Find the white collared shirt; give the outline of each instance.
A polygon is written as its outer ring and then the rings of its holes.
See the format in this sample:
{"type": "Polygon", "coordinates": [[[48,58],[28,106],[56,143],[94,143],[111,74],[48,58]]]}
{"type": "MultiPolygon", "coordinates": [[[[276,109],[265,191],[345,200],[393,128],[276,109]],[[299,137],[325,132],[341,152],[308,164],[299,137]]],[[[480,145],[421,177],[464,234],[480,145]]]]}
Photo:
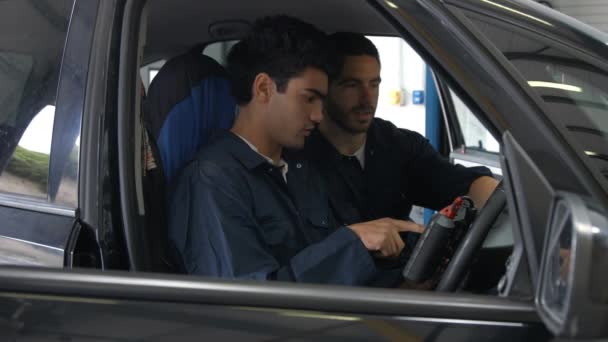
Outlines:
{"type": "Polygon", "coordinates": [[[288,164],[282,158],[276,163],[270,158],[264,154],[260,153],[256,146],[251,143],[246,139],[238,134],[233,132],[236,135],[240,138],[254,151],[264,158],[272,165],[277,167],[281,169],[281,172],[284,179],[287,184],[287,180],[286,175],[288,171],[288,164]]]}
{"type": "Polygon", "coordinates": [[[365,150],[366,142],[363,143],[363,144],[352,156],[356,157],[359,162],[361,166],[361,169],[364,169],[365,163],[365,150]]]}

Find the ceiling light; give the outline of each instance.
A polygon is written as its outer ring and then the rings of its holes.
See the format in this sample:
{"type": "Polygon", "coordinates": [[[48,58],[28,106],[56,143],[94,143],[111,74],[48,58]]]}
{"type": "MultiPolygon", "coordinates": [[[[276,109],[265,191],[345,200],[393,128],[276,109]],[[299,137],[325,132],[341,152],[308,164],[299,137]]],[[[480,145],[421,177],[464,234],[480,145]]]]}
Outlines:
{"type": "Polygon", "coordinates": [[[395,9],[398,9],[398,6],[392,2],[387,0],[385,1],[387,5],[395,9]]]}
{"type": "Polygon", "coordinates": [[[488,0],[481,0],[481,1],[497,7],[508,11],[528,18],[536,21],[549,26],[553,26],[552,24],[546,21],[533,16],[517,10],[511,8],[488,0]]]}
{"type": "Polygon", "coordinates": [[[549,88],[558,89],[575,92],[582,92],[582,88],[575,86],[566,84],[550,82],[536,81],[528,81],[528,84],[532,87],[538,87],[549,88]]]}

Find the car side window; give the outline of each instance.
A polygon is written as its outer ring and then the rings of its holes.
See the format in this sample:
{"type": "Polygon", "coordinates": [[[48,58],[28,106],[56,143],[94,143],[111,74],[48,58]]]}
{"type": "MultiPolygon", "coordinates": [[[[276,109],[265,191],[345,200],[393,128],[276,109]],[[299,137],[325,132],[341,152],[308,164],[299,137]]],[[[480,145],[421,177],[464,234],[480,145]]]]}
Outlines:
{"type": "MultiPolygon", "coordinates": [[[[47,2],[11,0],[0,1],[0,196],[13,195],[24,196],[45,201],[49,200],[48,179],[55,111],[55,104],[63,52],[73,0],[47,2]]],[[[78,164],[78,150],[76,147],[64,164],[63,175],[69,174],[75,190],[78,164]]],[[[75,204],[75,191],[66,191],[60,188],[52,197],[64,204],[75,204]]],[[[66,144],[78,145],[78,137],[66,144]]]]}
{"type": "Polygon", "coordinates": [[[483,125],[470,109],[453,90],[449,90],[450,95],[459,124],[463,135],[465,147],[479,150],[484,152],[499,153],[500,146],[498,142],[483,125]]]}
{"type": "Polygon", "coordinates": [[[468,167],[484,166],[488,168],[495,177],[502,178],[502,171],[499,158],[500,154],[500,144],[489,131],[481,122],[469,107],[454,90],[448,87],[444,99],[449,102],[455,115],[451,115],[453,120],[451,123],[454,127],[451,131],[459,137],[451,140],[455,143],[450,154],[450,161],[455,164],[459,164],[468,167]]]}
{"type": "Polygon", "coordinates": [[[211,57],[223,66],[226,66],[226,59],[230,50],[239,40],[229,40],[227,41],[220,41],[209,44],[203,49],[202,54],[211,57]]]}
{"type": "Polygon", "coordinates": [[[140,68],[140,78],[145,88],[146,92],[148,91],[150,85],[166,61],[164,58],[160,60],[156,61],[145,65],[140,68]]]}

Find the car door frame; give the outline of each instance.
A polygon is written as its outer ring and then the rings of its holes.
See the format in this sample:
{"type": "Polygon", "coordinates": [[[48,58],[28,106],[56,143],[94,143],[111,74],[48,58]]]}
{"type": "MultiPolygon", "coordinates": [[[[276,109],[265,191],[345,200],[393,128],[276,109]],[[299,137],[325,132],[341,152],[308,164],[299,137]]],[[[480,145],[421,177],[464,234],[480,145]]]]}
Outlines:
{"type": "MultiPolygon", "coordinates": [[[[350,288],[322,285],[287,284],[276,282],[264,282],[230,281],[178,275],[159,275],[119,272],[33,270],[6,268],[0,268],[0,289],[25,293],[41,293],[59,296],[160,302],[185,303],[190,304],[309,310],[339,313],[374,315],[378,317],[411,318],[444,324],[493,324],[497,326],[528,326],[534,329],[544,329],[539,320],[533,302],[504,298],[458,294],[444,294],[382,289],[350,288]]],[[[426,0],[408,3],[405,7],[419,15],[409,15],[410,24],[432,17],[435,22],[443,21],[459,40],[455,43],[469,46],[473,56],[483,64],[484,83],[498,84],[521,102],[518,108],[534,117],[538,116],[538,107],[509,75],[478,41],[470,39],[460,23],[438,1],[426,0]]],[[[130,12],[112,24],[113,31],[121,24],[121,49],[107,55],[107,66],[120,54],[118,80],[118,114],[132,113],[135,103],[137,60],[136,45],[139,29],[139,19],[136,12],[143,7],[143,1],[127,0],[125,9],[130,12]]],[[[390,5],[371,1],[372,5],[398,27],[409,42],[415,42],[418,51],[447,76],[468,94],[472,103],[480,103],[484,113],[498,114],[497,108],[511,107],[516,100],[511,99],[499,99],[489,102],[483,91],[448,72],[445,60],[439,60],[430,53],[435,50],[414,26],[405,25],[388,12],[390,5]]],[[[121,223],[126,235],[134,234],[137,223],[137,204],[133,195],[134,181],[133,165],[129,165],[127,155],[119,158],[121,223]]],[[[498,116],[491,116],[489,121],[495,130],[502,131],[509,126],[498,116]]],[[[115,85],[112,79],[99,79],[90,81],[107,90],[115,85]]],[[[124,122],[118,134],[124,142],[133,123],[124,122]]],[[[137,120],[129,115],[118,115],[119,127],[121,120],[137,120]]],[[[433,34],[438,37],[448,29],[437,27],[433,34]]],[[[460,69],[466,67],[461,55],[457,57],[460,69]]],[[[92,111],[97,109],[86,100],[85,107],[92,111]]],[[[130,253],[135,253],[131,242],[126,238],[130,253]]],[[[537,118],[535,125],[542,127],[543,121],[537,118]]],[[[551,136],[548,140],[553,141],[558,138],[551,136]]],[[[101,43],[96,43],[96,48],[100,48],[101,43]]],[[[99,135],[98,142],[104,139],[99,135]]]]}
{"type": "MultiPolygon", "coordinates": [[[[75,239],[79,230],[77,204],[73,207],[55,203],[53,195],[63,180],[63,171],[69,154],[74,146],[70,145],[60,144],[61,138],[67,135],[75,139],[79,133],[85,95],[86,78],[90,53],[90,43],[94,27],[83,18],[95,18],[97,9],[97,2],[74,1],[69,20],[69,24],[62,53],[61,66],[58,83],[48,175],[47,200],[42,200],[16,194],[0,193],[0,216],[5,218],[0,233],[0,250],[4,257],[10,258],[10,264],[29,266],[62,267],[69,263],[74,244],[70,242],[75,239]]],[[[74,193],[74,199],[78,200],[78,193],[74,193]]]]}
{"type": "MultiPolygon", "coordinates": [[[[244,305],[252,300],[258,305],[265,306],[290,308],[299,307],[297,298],[309,298],[301,303],[306,308],[310,309],[314,308],[335,311],[350,312],[358,299],[375,297],[369,293],[361,296],[357,295],[342,297],[342,304],[335,302],[329,307],[321,304],[321,298],[327,298],[327,294],[322,291],[315,293],[306,291],[307,285],[294,284],[286,285],[274,282],[266,283],[254,287],[254,291],[245,291],[244,287],[236,291],[227,291],[231,286],[227,284],[239,284],[239,281],[230,282],[222,281],[222,286],[212,287],[218,291],[225,294],[229,292],[236,298],[240,298],[244,301],[237,302],[244,305]],[[278,304],[276,300],[261,301],[258,292],[262,288],[275,294],[281,293],[285,294],[285,305],[278,304]],[[255,293],[256,298],[249,297],[255,293]],[[313,307],[309,306],[313,302],[313,307]]],[[[124,121],[118,123],[124,127],[119,132],[119,143],[122,134],[123,142],[130,141],[136,117],[126,114],[136,112],[135,102],[137,78],[137,46],[134,42],[139,39],[140,21],[139,17],[144,6],[144,0],[127,1],[125,17],[123,24],[123,39],[121,55],[121,72],[119,102],[119,118],[124,121]]],[[[123,219],[126,235],[137,237],[138,205],[134,190],[136,181],[133,163],[123,166],[120,178],[123,219]]],[[[393,292],[392,299],[376,306],[379,311],[373,313],[379,314],[383,312],[388,315],[395,314],[379,308],[391,306],[390,302],[397,303],[403,298],[410,303],[417,302],[419,307],[428,314],[425,308],[434,307],[437,300],[428,299],[429,294],[413,293],[409,292],[397,295],[393,292]]],[[[125,143],[119,144],[119,149],[124,149],[121,161],[127,163],[133,152],[125,148],[129,145],[125,143]]],[[[502,303],[511,303],[503,307],[504,313],[510,311],[509,305],[516,303],[525,307],[534,303],[522,303],[508,299],[497,299],[502,303]]],[[[126,242],[130,250],[134,247],[131,259],[137,260],[137,243],[134,239],[126,242]]],[[[457,302],[462,303],[459,293],[447,295],[457,302]]],[[[478,304],[487,299],[489,305],[495,298],[483,297],[478,304]]],[[[440,317],[453,317],[447,312],[442,312],[440,317]]],[[[518,321],[516,316],[507,315],[509,320],[518,321]]],[[[352,291],[375,291],[377,290],[361,289],[357,288],[352,291]]],[[[456,314],[462,318],[467,316],[463,311],[456,314]]],[[[328,286],[321,287],[328,290],[336,287],[328,286]]],[[[372,312],[370,307],[363,312],[372,312]]],[[[197,286],[206,287],[205,282],[197,286]]],[[[491,304],[495,309],[501,307],[491,304]]],[[[481,318],[474,315],[469,317],[481,318]]],[[[405,310],[400,314],[406,314],[405,310]]],[[[446,301],[445,305],[450,306],[446,301]]]]}

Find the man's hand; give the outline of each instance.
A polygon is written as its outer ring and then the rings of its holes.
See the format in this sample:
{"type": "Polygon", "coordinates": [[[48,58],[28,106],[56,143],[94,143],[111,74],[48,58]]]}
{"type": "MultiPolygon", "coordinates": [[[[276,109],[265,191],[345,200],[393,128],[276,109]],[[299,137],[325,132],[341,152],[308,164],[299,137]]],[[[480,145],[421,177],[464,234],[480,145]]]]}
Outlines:
{"type": "Polygon", "coordinates": [[[422,233],[425,227],[410,221],[406,221],[386,218],[355,224],[349,226],[359,237],[368,250],[375,253],[378,257],[398,257],[404,247],[404,243],[398,232],[413,232],[422,233]]]}

